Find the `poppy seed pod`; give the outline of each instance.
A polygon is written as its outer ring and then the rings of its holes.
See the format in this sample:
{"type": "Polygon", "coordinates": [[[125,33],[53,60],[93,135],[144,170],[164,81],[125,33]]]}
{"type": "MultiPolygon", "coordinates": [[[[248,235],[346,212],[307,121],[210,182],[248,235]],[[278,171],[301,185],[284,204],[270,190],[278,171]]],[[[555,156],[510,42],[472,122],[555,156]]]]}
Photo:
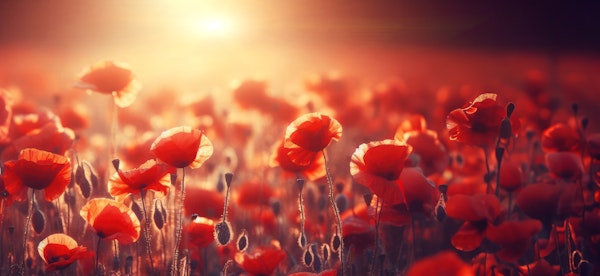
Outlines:
{"type": "Polygon", "coordinates": [[[215,240],[219,246],[224,246],[228,244],[233,238],[233,231],[231,225],[228,221],[222,221],[214,225],[214,236],[215,240]]]}

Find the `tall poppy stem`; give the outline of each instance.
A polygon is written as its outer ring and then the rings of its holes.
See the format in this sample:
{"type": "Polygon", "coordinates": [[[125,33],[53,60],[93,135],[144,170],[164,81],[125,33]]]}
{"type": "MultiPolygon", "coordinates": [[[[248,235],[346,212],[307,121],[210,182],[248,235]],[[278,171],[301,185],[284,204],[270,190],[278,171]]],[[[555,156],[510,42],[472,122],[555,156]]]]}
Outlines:
{"type": "Polygon", "coordinates": [[[182,177],[181,184],[180,199],[179,206],[177,206],[177,216],[176,236],[174,254],[173,262],[173,266],[171,270],[171,275],[175,275],[179,271],[178,266],[179,262],[178,261],[179,247],[181,239],[183,223],[183,208],[185,196],[185,166],[182,170],[182,177]]]}
{"type": "Polygon", "coordinates": [[[96,249],[96,254],[95,267],[96,275],[100,275],[99,270],[99,266],[100,248],[102,239],[99,235],[98,238],[96,249]]]}
{"type": "Polygon", "coordinates": [[[483,147],[485,163],[486,170],[486,174],[484,178],[485,181],[487,185],[486,189],[486,193],[488,194],[492,192],[491,185],[490,171],[489,162],[489,152],[487,146],[485,146],[483,147]]]}
{"type": "Polygon", "coordinates": [[[154,273],[154,265],[152,253],[151,243],[150,222],[149,218],[147,214],[145,200],[146,191],[142,190],[140,194],[142,205],[142,209],[144,217],[145,223],[145,234],[147,253],[150,260],[150,263],[151,273],[154,273]]]}
{"type": "Polygon", "coordinates": [[[30,225],[31,218],[32,216],[35,199],[35,191],[33,188],[31,192],[32,199],[30,202],[28,210],[28,214],[26,219],[24,232],[23,241],[23,264],[21,271],[21,275],[25,275],[26,266],[27,254],[27,241],[30,225]]]}
{"type": "Polygon", "coordinates": [[[342,230],[342,225],[338,207],[334,199],[333,192],[333,182],[329,170],[327,166],[327,160],[326,155],[324,150],[321,150],[324,160],[324,164],[328,183],[329,187],[329,191],[328,195],[329,201],[334,213],[336,220],[337,225],[336,234],[339,236],[340,246],[338,255],[339,257],[342,269],[342,275],[346,275],[346,267],[345,269],[343,254],[344,250],[342,230]]]}
{"type": "Polygon", "coordinates": [[[376,260],[378,252],[379,246],[379,225],[381,217],[382,210],[383,204],[383,200],[381,203],[381,207],[379,207],[380,203],[380,201],[379,197],[377,197],[375,206],[376,210],[375,233],[375,238],[374,251],[371,263],[370,265],[371,267],[369,271],[369,275],[375,275],[376,265],[376,260]]]}

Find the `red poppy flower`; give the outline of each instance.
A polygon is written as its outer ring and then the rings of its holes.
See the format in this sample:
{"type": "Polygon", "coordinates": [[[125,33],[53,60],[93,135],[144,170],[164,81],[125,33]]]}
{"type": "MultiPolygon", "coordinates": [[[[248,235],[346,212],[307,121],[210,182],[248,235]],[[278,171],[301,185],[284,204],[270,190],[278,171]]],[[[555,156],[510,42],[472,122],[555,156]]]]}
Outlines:
{"type": "Polygon", "coordinates": [[[214,240],[214,221],[208,218],[197,216],[192,222],[188,224],[185,231],[188,242],[198,248],[203,248],[209,246],[214,240]]]}
{"type": "MultiPolygon", "coordinates": [[[[190,187],[189,184],[186,188],[186,198],[189,199],[184,202],[184,215],[189,216],[196,214],[202,217],[205,217],[213,219],[220,219],[223,213],[224,203],[224,196],[220,193],[214,190],[190,187]]],[[[229,205],[228,215],[232,215],[232,210],[231,205],[229,205]]]]}
{"type": "Polygon", "coordinates": [[[501,163],[500,176],[500,187],[510,192],[514,191],[518,189],[522,186],[524,182],[524,178],[521,167],[519,162],[511,161],[505,161],[501,163]]]}
{"type": "Polygon", "coordinates": [[[300,165],[308,165],[315,157],[315,155],[322,151],[330,144],[332,140],[338,140],[342,134],[342,127],[338,121],[329,116],[318,113],[310,113],[299,117],[290,124],[286,129],[284,147],[289,149],[288,155],[291,161],[300,165]]]}
{"type": "Polygon", "coordinates": [[[357,216],[348,216],[342,220],[342,230],[344,242],[346,245],[353,249],[354,253],[361,254],[365,249],[369,248],[374,244],[375,240],[374,228],[369,223],[369,222],[357,216]]]}
{"type": "Polygon", "coordinates": [[[248,273],[252,275],[271,275],[279,265],[282,260],[286,258],[286,253],[282,250],[277,248],[265,247],[258,247],[253,250],[250,254],[239,253],[235,255],[235,260],[242,269],[248,273]]]}
{"type": "Polygon", "coordinates": [[[233,96],[236,102],[244,109],[255,109],[263,114],[271,116],[275,120],[279,122],[288,122],[296,117],[298,112],[297,108],[285,100],[270,96],[267,93],[267,85],[265,81],[261,80],[245,80],[233,91],[233,96]]]}
{"type": "Polygon", "coordinates": [[[56,199],[65,191],[71,180],[71,173],[72,171],[70,162],[68,158],[63,156],[31,148],[21,150],[18,160],[9,161],[4,163],[4,172],[2,176],[6,190],[16,201],[24,201],[27,197],[27,188],[31,188],[37,190],[44,190],[44,196],[46,200],[51,201],[56,199]]]}
{"type": "Polygon", "coordinates": [[[371,142],[367,144],[362,144],[357,148],[352,156],[350,167],[350,171],[355,181],[369,188],[375,194],[381,198],[385,204],[391,205],[403,203],[405,202],[403,187],[399,180],[407,158],[411,151],[412,147],[396,140],[383,140],[385,141],[371,142]]]}
{"type": "Polygon", "coordinates": [[[449,164],[450,159],[444,146],[439,140],[436,132],[429,130],[424,130],[426,131],[397,132],[395,136],[396,139],[405,141],[408,145],[412,146],[412,155],[416,156],[418,161],[418,166],[422,169],[424,174],[427,176],[437,173],[442,173],[449,164]]]}
{"type": "Polygon", "coordinates": [[[492,242],[502,247],[496,254],[501,260],[508,262],[516,262],[530,247],[532,237],[542,229],[542,225],[539,220],[527,219],[529,220],[517,221],[506,221],[497,226],[490,226],[486,233],[486,237],[492,242]]]}
{"type": "Polygon", "coordinates": [[[557,215],[558,203],[562,188],[558,185],[543,183],[531,184],[522,189],[519,193],[516,200],[517,205],[521,211],[531,218],[537,219],[546,224],[551,223],[553,218],[557,215]]]}
{"type": "Polygon", "coordinates": [[[583,165],[579,156],[570,152],[550,152],[545,155],[546,161],[547,166],[551,173],[556,177],[568,180],[572,180],[580,178],[583,172],[583,165]]]}
{"type": "Polygon", "coordinates": [[[115,104],[120,107],[126,107],[130,105],[134,102],[137,95],[141,89],[141,84],[135,77],[128,65],[124,63],[112,61],[101,61],[85,69],[81,75],[79,80],[75,85],[76,88],[89,90],[105,94],[109,94],[113,95],[115,104]]]}
{"type": "Polygon", "coordinates": [[[14,138],[11,144],[2,152],[1,159],[5,161],[7,160],[16,159],[18,154],[22,149],[29,148],[34,148],[62,155],[71,147],[75,138],[74,132],[70,129],[63,127],[58,117],[54,117],[54,119],[46,121],[43,125],[37,126],[30,125],[26,127],[28,132],[25,135],[14,138]]]}
{"type": "Polygon", "coordinates": [[[65,269],[77,260],[92,257],[94,256],[94,252],[88,251],[86,247],[79,246],[75,240],[69,236],[64,234],[59,233],[50,235],[43,240],[38,245],[38,252],[42,259],[47,264],[46,271],[48,272],[65,269]]]}
{"type": "Polygon", "coordinates": [[[401,172],[400,178],[405,194],[406,202],[408,206],[408,210],[412,213],[419,212],[428,216],[432,214],[439,198],[439,192],[435,185],[423,175],[423,172],[418,168],[406,168],[401,172]]]}
{"type": "Polygon", "coordinates": [[[100,238],[110,240],[116,240],[122,245],[130,244],[138,240],[140,233],[140,223],[134,212],[124,204],[117,201],[105,198],[97,198],[89,201],[80,209],[80,214],[94,230],[100,238]]]}
{"type": "Polygon", "coordinates": [[[438,253],[434,255],[420,260],[412,265],[409,269],[406,275],[409,276],[432,275],[461,276],[473,276],[475,275],[469,265],[464,262],[452,251],[443,251],[445,252],[438,253]]]}
{"type": "Polygon", "coordinates": [[[88,128],[90,124],[90,115],[87,107],[82,104],[77,102],[78,103],[71,103],[67,105],[63,105],[57,113],[64,127],[69,128],[75,130],[88,128]]]}
{"type": "Polygon", "coordinates": [[[108,183],[108,187],[109,193],[120,201],[121,201],[129,194],[136,194],[143,190],[152,190],[156,192],[155,194],[165,196],[171,184],[170,174],[174,172],[174,168],[164,163],[158,163],[154,160],[148,160],[138,168],[130,170],[124,171],[120,169],[111,176],[108,183]]]}
{"type": "Polygon", "coordinates": [[[486,231],[489,225],[493,224],[497,219],[501,212],[500,204],[498,200],[494,195],[484,194],[479,194],[474,196],[456,195],[450,197],[446,203],[446,214],[452,218],[465,221],[456,234],[452,237],[451,242],[456,249],[463,251],[472,251],[479,247],[485,236],[486,231]]]}
{"type": "Polygon", "coordinates": [[[313,159],[308,164],[304,165],[300,165],[293,162],[292,161],[289,156],[290,149],[284,147],[283,141],[278,144],[278,145],[271,159],[270,164],[271,167],[279,167],[291,177],[295,177],[296,178],[300,175],[312,181],[320,178],[324,177],[326,173],[325,168],[325,164],[324,159],[322,155],[315,155],[313,159]]]}
{"type": "Polygon", "coordinates": [[[579,135],[576,130],[562,123],[558,123],[548,128],[542,133],[541,142],[542,147],[545,152],[567,151],[574,152],[578,152],[581,147],[581,140],[579,135]]]}
{"type": "Polygon", "coordinates": [[[174,167],[179,168],[189,167],[193,169],[198,168],[213,154],[213,147],[211,141],[199,130],[184,126],[180,126],[165,131],[152,143],[151,150],[158,159],[174,167]]]}
{"type": "Polygon", "coordinates": [[[241,207],[248,208],[262,206],[270,206],[271,203],[270,200],[274,195],[273,189],[268,184],[257,181],[248,181],[237,186],[236,193],[237,202],[241,207]]]}
{"type": "Polygon", "coordinates": [[[500,127],[502,122],[506,116],[506,110],[503,106],[499,105],[496,99],[498,95],[491,93],[486,93],[478,96],[474,101],[469,103],[466,107],[453,110],[448,114],[446,123],[449,131],[449,139],[454,140],[471,145],[482,146],[487,146],[494,142],[498,136],[500,131],[500,127]]]}

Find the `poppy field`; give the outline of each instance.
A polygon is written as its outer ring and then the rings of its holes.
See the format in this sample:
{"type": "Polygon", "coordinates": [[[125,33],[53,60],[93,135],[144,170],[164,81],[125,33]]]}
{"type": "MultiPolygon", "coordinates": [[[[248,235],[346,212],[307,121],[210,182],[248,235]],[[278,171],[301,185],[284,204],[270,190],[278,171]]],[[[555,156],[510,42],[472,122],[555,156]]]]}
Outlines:
{"type": "Polygon", "coordinates": [[[581,275],[598,274],[600,225],[600,133],[596,131],[594,114],[584,114],[577,103],[552,105],[536,78],[530,77],[523,95],[472,91],[437,91],[439,106],[429,109],[416,103],[399,100],[408,94],[398,82],[379,85],[369,95],[367,108],[345,96],[352,88],[344,76],[324,74],[307,80],[304,87],[314,103],[301,107],[286,99],[268,94],[266,80],[246,79],[231,90],[232,104],[224,110],[216,110],[213,96],[173,109],[164,109],[150,97],[143,104],[162,116],[185,116],[192,124],[156,129],[150,120],[125,111],[142,99],[142,85],[127,63],[107,60],[88,66],[73,81],[73,91],[107,103],[106,133],[90,135],[84,129],[93,127],[90,113],[76,104],[48,106],[30,104],[17,89],[2,89],[2,125],[1,274],[20,275],[50,274],[107,275],[581,275]],[[253,117],[254,124],[232,119],[235,112],[253,117]],[[410,106],[423,112],[406,112],[404,106],[410,106]]]}
{"type": "MultiPolygon", "coordinates": [[[[170,13],[164,3],[157,7],[132,5],[140,17],[132,19],[127,12],[112,11],[118,26],[100,21],[104,29],[121,28],[124,35],[104,36],[98,26],[82,23],[99,37],[67,46],[71,22],[57,24],[56,37],[48,38],[30,30],[34,43],[12,32],[13,40],[0,38],[0,275],[409,275],[507,275],[600,275],[600,84],[597,77],[600,67],[597,53],[550,50],[546,52],[401,45],[390,37],[401,31],[377,21],[351,21],[360,14],[339,18],[343,24],[321,18],[315,26],[278,21],[270,30],[247,24],[249,35],[235,38],[235,21],[194,22],[192,31],[177,25],[175,29],[186,33],[163,30],[148,22],[160,21],[164,26],[187,21],[185,5],[170,13]],[[152,32],[127,33],[133,24],[152,27],[152,32]],[[300,35],[284,38],[288,29],[307,36],[306,41],[300,35]],[[155,40],[155,29],[165,40],[155,40]]],[[[45,5],[31,13],[40,17],[26,28],[56,19],[51,13],[44,19],[45,5]]],[[[84,12],[65,3],[66,15],[84,22],[84,12]]],[[[289,10],[275,4],[284,17],[306,16],[299,7],[289,10]]],[[[384,16],[385,8],[369,11],[384,16]]],[[[13,9],[21,4],[0,3],[13,9]]],[[[101,4],[90,4],[103,14],[101,4]]],[[[249,11],[266,9],[258,4],[249,11]]]]}

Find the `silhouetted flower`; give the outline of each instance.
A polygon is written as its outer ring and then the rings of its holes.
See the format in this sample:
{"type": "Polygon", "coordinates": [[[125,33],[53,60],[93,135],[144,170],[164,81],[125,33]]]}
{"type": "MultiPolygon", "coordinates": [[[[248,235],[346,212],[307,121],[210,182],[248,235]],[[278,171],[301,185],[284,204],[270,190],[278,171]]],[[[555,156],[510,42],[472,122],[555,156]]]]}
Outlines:
{"type": "Polygon", "coordinates": [[[113,95],[115,104],[122,108],[131,105],[135,100],[137,95],[141,89],[141,84],[135,77],[128,65],[124,63],[112,61],[101,61],[85,69],[80,75],[79,80],[75,85],[76,88],[89,90],[105,94],[113,95]]]}

